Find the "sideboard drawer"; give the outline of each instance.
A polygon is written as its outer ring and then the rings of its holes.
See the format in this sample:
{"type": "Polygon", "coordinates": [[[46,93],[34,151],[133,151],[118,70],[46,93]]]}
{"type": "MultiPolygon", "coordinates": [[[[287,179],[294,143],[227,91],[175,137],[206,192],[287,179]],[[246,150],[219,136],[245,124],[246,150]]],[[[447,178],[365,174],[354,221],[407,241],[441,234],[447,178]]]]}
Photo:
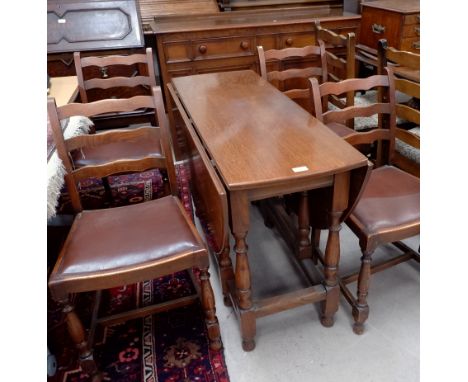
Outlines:
{"type": "Polygon", "coordinates": [[[410,25],[404,25],[402,31],[402,37],[413,37],[420,36],[420,25],[418,24],[414,24],[410,25]]]}
{"type": "Polygon", "coordinates": [[[309,45],[315,45],[315,35],[312,33],[299,33],[297,34],[290,34],[280,35],[280,40],[279,49],[294,47],[303,47],[309,45]]]}
{"type": "Polygon", "coordinates": [[[163,47],[166,60],[167,63],[173,63],[191,61],[191,55],[190,53],[191,49],[191,45],[190,41],[179,41],[175,42],[164,42],[163,47]]]}
{"type": "Polygon", "coordinates": [[[404,19],[404,23],[405,25],[414,24],[420,24],[420,15],[419,13],[417,14],[405,15],[404,19]]]}
{"type": "Polygon", "coordinates": [[[196,41],[192,45],[192,52],[194,60],[209,59],[223,58],[244,56],[248,56],[256,54],[256,49],[254,37],[247,36],[245,37],[232,37],[209,39],[196,41]]]}
{"type": "Polygon", "coordinates": [[[409,51],[415,53],[420,54],[420,37],[418,36],[419,37],[406,38],[402,39],[401,43],[401,47],[400,50],[409,51]]]}

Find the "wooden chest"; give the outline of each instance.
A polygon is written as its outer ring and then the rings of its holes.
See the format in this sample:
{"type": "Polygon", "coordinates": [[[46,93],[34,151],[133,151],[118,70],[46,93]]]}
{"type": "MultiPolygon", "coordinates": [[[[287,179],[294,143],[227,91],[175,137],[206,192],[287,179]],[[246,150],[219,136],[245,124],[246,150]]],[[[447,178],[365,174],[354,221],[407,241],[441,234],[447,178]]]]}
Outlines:
{"type": "Polygon", "coordinates": [[[362,3],[362,11],[361,30],[359,43],[377,49],[377,42],[381,39],[387,39],[388,46],[401,50],[409,51],[420,54],[420,11],[419,0],[380,0],[376,1],[362,3]]]}

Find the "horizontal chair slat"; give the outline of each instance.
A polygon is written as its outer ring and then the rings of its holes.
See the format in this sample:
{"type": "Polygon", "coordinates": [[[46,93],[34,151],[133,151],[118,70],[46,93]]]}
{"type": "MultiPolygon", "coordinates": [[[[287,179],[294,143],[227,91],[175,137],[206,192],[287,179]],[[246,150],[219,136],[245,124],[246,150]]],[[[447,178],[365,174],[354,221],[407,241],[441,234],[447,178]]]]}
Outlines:
{"type": "Polygon", "coordinates": [[[389,47],[385,53],[387,60],[399,63],[402,66],[406,66],[412,68],[410,69],[419,70],[420,68],[420,55],[411,52],[405,51],[399,51],[393,48],[394,47],[389,47]]]}
{"type": "Polygon", "coordinates": [[[149,127],[142,127],[134,129],[122,129],[102,132],[97,134],[81,135],[70,138],[65,142],[68,151],[76,150],[85,147],[94,147],[106,144],[124,141],[127,142],[134,140],[138,138],[142,139],[146,138],[149,139],[153,137],[159,138],[160,132],[160,127],[147,126],[149,127]]]}
{"type": "Polygon", "coordinates": [[[276,80],[283,81],[294,78],[300,78],[316,76],[321,76],[323,71],[322,72],[322,68],[316,67],[311,67],[307,68],[295,69],[290,69],[279,72],[280,71],[274,71],[267,73],[268,81],[272,81],[276,80]]]}
{"type": "Polygon", "coordinates": [[[345,93],[345,92],[352,91],[357,89],[366,91],[379,86],[389,86],[389,81],[387,76],[372,76],[367,78],[359,79],[351,78],[353,79],[347,79],[343,81],[339,84],[328,82],[320,85],[320,91],[322,96],[332,94],[337,95],[345,93]]]}
{"type": "Polygon", "coordinates": [[[396,78],[395,81],[395,89],[401,92],[406,94],[406,95],[420,99],[420,87],[419,83],[416,83],[412,81],[406,79],[402,79],[396,78]]]}
{"type": "Polygon", "coordinates": [[[135,87],[141,85],[151,86],[151,81],[150,77],[142,76],[136,76],[132,77],[114,77],[105,79],[99,78],[94,78],[89,80],[83,81],[86,89],[96,88],[107,89],[115,87],[135,87]]]}
{"type": "Polygon", "coordinates": [[[368,117],[376,114],[383,113],[391,114],[391,105],[386,103],[376,103],[371,105],[359,106],[349,106],[343,109],[339,110],[328,111],[323,114],[323,119],[325,124],[333,122],[343,122],[351,118],[356,117],[368,117]]]}
{"type": "Polygon", "coordinates": [[[376,129],[366,132],[356,132],[349,135],[343,138],[349,143],[354,146],[361,144],[368,144],[380,140],[390,140],[391,135],[389,130],[380,129],[376,129]]]}
{"type": "Polygon", "coordinates": [[[115,112],[127,112],[143,108],[155,108],[153,97],[149,96],[136,96],[128,99],[109,99],[88,103],[71,103],[58,108],[58,115],[60,120],[75,115],[81,115],[89,117],[100,114],[115,112]]]}
{"type": "Polygon", "coordinates": [[[308,89],[291,89],[284,92],[284,94],[288,96],[291,99],[305,98],[309,98],[310,96],[310,90],[308,89]]]}
{"type": "Polygon", "coordinates": [[[103,178],[114,174],[130,172],[140,172],[155,168],[166,168],[166,161],[164,157],[146,157],[139,159],[125,159],[94,166],[87,166],[74,170],[73,174],[76,181],[91,178],[103,178]]]}
{"type": "Polygon", "coordinates": [[[420,137],[413,133],[403,129],[399,128],[397,128],[395,133],[395,137],[415,148],[419,149],[420,147],[420,137]]]}
{"type": "Polygon", "coordinates": [[[420,123],[420,112],[417,110],[402,104],[396,104],[395,107],[397,116],[406,121],[412,122],[419,125],[420,123]]]}
{"type": "Polygon", "coordinates": [[[298,57],[305,57],[309,55],[320,55],[321,51],[319,46],[314,46],[310,45],[312,46],[307,46],[303,48],[298,48],[294,47],[282,49],[281,50],[273,49],[269,50],[265,52],[265,58],[267,61],[276,59],[277,60],[282,60],[286,58],[289,58],[293,56],[298,57]]]}
{"type": "Polygon", "coordinates": [[[141,63],[147,63],[147,58],[146,54],[133,54],[128,56],[120,56],[114,55],[102,57],[85,57],[81,58],[81,63],[83,67],[90,66],[97,66],[99,67],[115,65],[131,65],[141,63]]]}

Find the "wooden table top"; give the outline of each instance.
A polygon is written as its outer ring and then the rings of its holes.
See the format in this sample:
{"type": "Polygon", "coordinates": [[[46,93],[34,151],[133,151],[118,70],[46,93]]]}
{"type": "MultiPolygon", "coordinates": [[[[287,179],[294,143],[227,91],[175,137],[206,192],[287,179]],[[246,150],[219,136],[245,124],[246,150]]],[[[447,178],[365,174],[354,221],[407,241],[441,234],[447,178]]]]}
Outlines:
{"type": "Polygon", "coordinates": [[[74,99],[78,93],[78,82],[76,76],[68,76],[64,77],[50,77],[50,86],[48,96],[55,97],[57,106],[61,106],[65,105],[74,100],[74,99]]]}
{"type": "Polygon", "coordinates": [[[204,74],[171,79],[184,107],[194,123],[205,147],[214,161],[228,189],[232,190],[255,188],[264,185],[284,184],[295,178],[314,178],[329,175],[363,166],[368,161],[365,157],[310,114],[254,72],[250,70],[204,74]]]}

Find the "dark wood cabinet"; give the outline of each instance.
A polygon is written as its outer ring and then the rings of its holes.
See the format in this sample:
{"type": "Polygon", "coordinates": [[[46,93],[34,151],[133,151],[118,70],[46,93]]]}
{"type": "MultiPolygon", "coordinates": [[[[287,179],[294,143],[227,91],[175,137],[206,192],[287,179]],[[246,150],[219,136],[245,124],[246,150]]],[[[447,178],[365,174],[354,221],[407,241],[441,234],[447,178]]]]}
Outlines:
{"type": "Polygon", "coordinates": [[[419,0],[380,0],[362,3],[362,19],[360,37],[359,43],[377,49],[377,42],[381,39],[386,39],[389,46],[394,47],[399,50],[404,50],[420,54],[420,13],[419,0]]]}
{"type": "Polygon", "coordinates": [[[81,51],[83,56],[89,56],[134,53],[143,49],[144,45],[138,6],[136,0],[115,0],[109,1],[87,0],[48,0],[47,7],[47,42],[48,62],[47,69],[50,77],[76,75],[72,55],[74,51],[81,51]]]}

